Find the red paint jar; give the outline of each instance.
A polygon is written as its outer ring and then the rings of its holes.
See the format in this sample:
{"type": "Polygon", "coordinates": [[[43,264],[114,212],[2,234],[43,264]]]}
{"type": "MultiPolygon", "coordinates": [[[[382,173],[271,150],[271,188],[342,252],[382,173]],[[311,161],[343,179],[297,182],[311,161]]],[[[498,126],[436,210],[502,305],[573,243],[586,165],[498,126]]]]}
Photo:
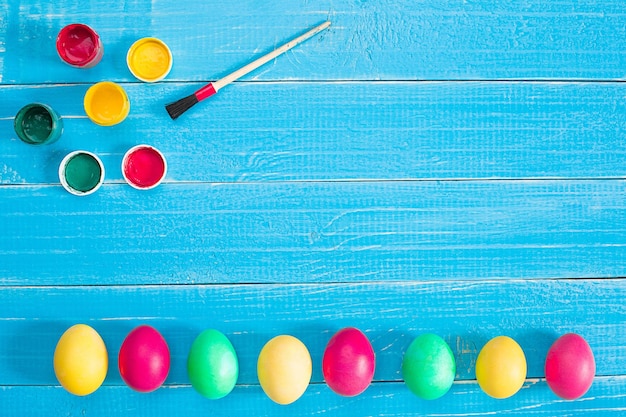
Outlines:
{"type": "Polygon", "coordinates": [[[95,66],[102,58],[104,51],[102,43],[98,34],[90,27],[86,25],[77,23],[68,25],[61,29],[57,37],[56,46],[58,54],[62,60],[73,67],[82,68],[89,68],[95,66]]]}
{"type": "Polygon", "coordinates": [[[153,147],[148,145],[137,145],[127,151],[122,161],[122,173],[124,178],[128,184],[137,189],[145,190],[153,188],[160,184],[166,175],[167,169],[166,159],[160,151],[153,147]]]}

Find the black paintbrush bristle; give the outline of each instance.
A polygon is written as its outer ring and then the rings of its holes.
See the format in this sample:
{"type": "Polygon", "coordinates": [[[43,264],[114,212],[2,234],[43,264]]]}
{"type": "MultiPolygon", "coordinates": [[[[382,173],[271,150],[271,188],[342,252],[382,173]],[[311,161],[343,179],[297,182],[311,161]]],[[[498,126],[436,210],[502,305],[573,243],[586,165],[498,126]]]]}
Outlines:
{"type": "Polygon", "coordinates": [[[169,115],[173,120],[177,118],[194,105],[199,102],[199,101],[195,94],[190,95],[170,104],[166,105],[165,107],[169,115]]]}

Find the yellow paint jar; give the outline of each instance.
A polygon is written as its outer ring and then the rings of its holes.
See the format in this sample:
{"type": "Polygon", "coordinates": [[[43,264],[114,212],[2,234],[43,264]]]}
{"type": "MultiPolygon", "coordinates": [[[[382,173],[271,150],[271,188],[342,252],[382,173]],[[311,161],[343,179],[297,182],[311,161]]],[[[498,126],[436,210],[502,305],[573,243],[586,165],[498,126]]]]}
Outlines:
{"type": "Polygon", "coordinates": [[[130,48],[127,54],[127,65],[132,74],[138,79],[145,82],[156,82],[165,78],[170,71],[172,66],[172,55],[168,46],[162,40],[152,37],[148,37],[137,40],[130,48]]]}
{"type": "Polygon", "coordinates": [[[103,126],[111,126],[122,122],[128,115],[130,108],[130,103],[127,95],[124,89],[119,85],[113,82],[106,81],[93,84],[87,91],[84,98],[84,108],[87,115],[94,123],[103,126]]]}

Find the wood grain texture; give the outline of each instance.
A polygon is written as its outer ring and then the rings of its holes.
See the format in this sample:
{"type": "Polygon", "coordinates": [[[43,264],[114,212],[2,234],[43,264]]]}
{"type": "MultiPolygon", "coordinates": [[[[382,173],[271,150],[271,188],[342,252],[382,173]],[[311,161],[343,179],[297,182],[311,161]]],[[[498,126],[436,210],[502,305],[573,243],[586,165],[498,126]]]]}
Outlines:
{"type": "Polygon", "coordinates": [[[306,282],[404,281],[410,280],[602,277],[625,277],[624,263],[626,247],[622,238],[626,226],[624,181],[429,181],[237,184],[163,184],[157,189],[143,193],[123,184],[106,185],[94,195],[78,199],[57,186],[0,187],[0,212],[4,218],[0,242],[0,282],[15,285],[173,283],[306,282]]]}
{"type": "Polygon", "coordinates": [[[325,346],[336,331],[346,326],[357,326],[368,336],[376,354],[375,382],[402,381],[401,364],[404,352],[414,338],[425,332],[440,334],[452,348],[457,362],[456,381],[475,380],[474,366],[479,351],[489,339],[502,334],[513,337],[523,349],[528,363],[528,378],[543,378],[545,358],[549,347],[560,335],[575,331],[587,339],[597,359],[597,376],[621,375],[626,348],[625,315],[626,280],[615,280],[512,280],[471,282],[466,281],[389,283],[327,284],[290,284],[260,285],[57,287],[32,288],[3,287],[0,296],[5,313],[0,321],[0,339],[7,341],[0,346],[0,385],[57,385],[51,364],[55,345],[62,333],[74,323],[88,323],[100,333],[108,347],[110,364],[106,385],[124,385],[117,370],[117,354],[124,338],[136,325],[149,324],[160,330],[170,347],[172,363],[167,385],[189,384],[186,367],[186,359],[193,340],[205,328],[215,328],[227,334],[234,346],[240,361],[239,385],[257,385],[256,360],[264,344],[278,334],[290,334],[302,340],[311,354],[314,365],[312,383],[322,384],[321,360],[325,346]]]}
{"type": "Polygon", "coordinates": [[[0,401],[7,405],[4,409],[8,414],[27,417],[40,415],[41,410],[63,410],[64,415],[106,417],[123,411],[125,416],[148,417],[156,415],[217,416],[248,415],[273,417],[278,416],[310,415],[391,416],[406,417],[419,415],[428,416],[464,417],[487,414],[540,417],[552,417],[558,415],[587,415],[622,416],[626,407],[624,392],[626,385],[624,378],[598,378],[585,399],[574,401],[563,401],[554,396],[544,383],[528,382],[516,396],[506,400],[489,399],[475,384],[455,384],[444,400],[426,401],[416,398],[402,383],[375,383],[359,396],[351,398],[339,397],[324,385],[311,385],[300,400],[288,406],[281,406],[271,402],[257,386],[238,386],[228,397],[215,401],[206,400],[187,386],[178,386],[160,390],[150,394],[135,393],[125,386],[104,387],[93,395],[86,397],[71,397],[60,387],[0,387],[0,401]],[[16,402],[15,398],[21,398],[20,404],[16,402]],[[25,402],[33,407],[25,407],[25,402]]]}
{"type": "Polygon", "coordinates": [[[255,80],[316,79],[320,80],[513,79],[623,79],[626,73],[626,29],[623,24],[626,5],[612,0],[594,0],[547,2],[540,0],[471,1],[345,0],[294,1],[286,0],[259,3],[253,0],[238,1],[236,6],[223,2],[186,1],[183,8],[177,2],[144,0],[128,2],[97,0],[86,4],[76,1],[49,3],[14,0],[0,6],[0,43],[5,51],[1,64],[3,83],[25,83],[95,81],[105,78],[128,81],[133,79],[124,62],[127,50],[136,39],[145,36],[158,36],[172,48],[175,62],[169,80],[216,80],[309,27],[327,20],[333,21],[332,28],[318,39],[302,46],[248,77],[255,80]],[[60,27],[79,19],[99,31],[106,46],[103,62],[92,71],[68,71],[56,56],[54,41],[60,27]],[[46,67],[41,71],[32,71],[33,62],[39,62],[46,67]]]}
{"type": "Polygon", "coordinates": [[[352,416],[619,416],[626,413],[626,238],[625,153],[626,3],[609,0],[554,1],[298,0],[221,2],[146,0],[57,1],[9,0],[0,4],[0,393],[1,415],[134,416],[352,416]],[[102,388],[86,398],[71,396],[59,386],[52,369],[53,348],[63,331],[75,323],[89,323],[101,333],[109,350],[110,370],[102,388]],[[309,347],[313,361],[313,380],[303,398],[288,407],[275,405],[261,392],[256,373],[256,359],[263,344],[277,334],[295,334],[309,347]],[[345,326],[358,326],[370,337],[378,358],[374,382],[363,395],[344,399],[329,390],[320,371],[323,348],[334,332],[345,326]],[[213,326],[229,335],[239,355],[241,371],[235,392],[220,401],[207,401],[190,387],[185,366],[189,348],[197,333],[213,326]],[[449,342],[457,361],[457,379],[450,393],[438,401],[420,401],[403,385],[400,370],[402,356],[414,336],[433,331],[449,342]],[[151,394],[137,394],[123,384],[116,367],[117,352],[126,333],[145,322],[161,330],[172,351],[172,369],[164,387],[151,394]],[[578,401],[560,401],[544,381],[543,361],[551,343],[566,332],[578,332],[590,342],[599,368],[591,390],[578,401]],[[522,390],[508,400],[492,400],[477,387],[474,368],[477,352],[492,336],[512,335],[526,352],[529,374],[522,390]],[[333,22],[328,30],[244,77],[172,122],[163,106],[191,93],[206,82],[216,80],[326,19],[333,22]],[[58,59],[53,43],[62,25],[76,22],[91,24],[101,35],[106,49],[102,63],[89,70],[72,69],[58,59]],[[85,199],[71,196],[60,187],[56,171],[63,156],[76,149],[92,150],[103,159],[107,173],[104,187],[85,199]],[[63,115],[66,130],[57,144],[32,148],[16,140],[12,119],[22,105],[38,101],[49,104],[63,115]],[[120,167],[123,152],[140,142],[155,145],[170,163],[165,183],[143,194],[123,183],[120,167]],[[174,67],[164,82],[145,85],[132,77],[124,60],[131,43],[144,36],[158,36],[173,49],[174,67]],[[85,117],[81,99],[92,82],[119,81],[130,95],[131,113],[122,124],[105,129],[85,117]]]}
{"type": "Polygon", "coordinates": [[[625,86],[620,83],[515,83],[488,82],[468,83],[449,82],[433,83],[246,83],[229,86],[215,96],[197,105],[174,122],[167,116],[163,105],[198,89],[200,84],[125,85],[131,100],[131,115],[120,125],[102,129],[86,118],[82,102],[88,85],[58,86],[0,86],[4,104],[0,109],[0,184],[58,183],[57,166],[65,154],[76,149],[91,150],[102,157],[107,171],[106,182],[122,182],[120,165],[124,151],[139,143],[150,143],[162,150],[169,161],[168,181],[248,182],[265,181],[313,181],[379,179],[576,178],[623,178],[626,174],[626,144],[622,133],[626,127],[625,86]],[[22,106],[33,101],[46,102],[65,118],[63,137],[54,144],[43,147],[29,147],[18,140],[12,126],[13,117],[22,106]]]}

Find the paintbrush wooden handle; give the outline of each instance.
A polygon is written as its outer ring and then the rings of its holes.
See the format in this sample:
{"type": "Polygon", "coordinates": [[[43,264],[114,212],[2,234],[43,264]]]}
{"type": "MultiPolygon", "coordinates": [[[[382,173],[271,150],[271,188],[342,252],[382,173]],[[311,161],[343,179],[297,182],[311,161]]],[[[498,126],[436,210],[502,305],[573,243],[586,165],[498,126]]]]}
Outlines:
{"type": "Polygon", "coordinates": [[[206,96],[205,98],[213,94],[223,87],[252,71],[256,69],[297,45],[329,27],[331,23],[330,21],[326,21],[303,34],[293,39],[266,55],[261,57],[241,68],[215,82],[211,83],[199,91],[207,88],[215,90],[206,96]]]}
{"type": "Polygon", "coordinates": [[[197,103],[215,94],[218,90],[259,67],[304,41],[330,26],[330,21],[326,21],[303,34],[291,40],[285,44],[271,52],[259,58],[245,66],[217,81],[208,83],[192,94],[165,106],[168,113],[172,119],[176,119],[182,114],[197,103]]]}

